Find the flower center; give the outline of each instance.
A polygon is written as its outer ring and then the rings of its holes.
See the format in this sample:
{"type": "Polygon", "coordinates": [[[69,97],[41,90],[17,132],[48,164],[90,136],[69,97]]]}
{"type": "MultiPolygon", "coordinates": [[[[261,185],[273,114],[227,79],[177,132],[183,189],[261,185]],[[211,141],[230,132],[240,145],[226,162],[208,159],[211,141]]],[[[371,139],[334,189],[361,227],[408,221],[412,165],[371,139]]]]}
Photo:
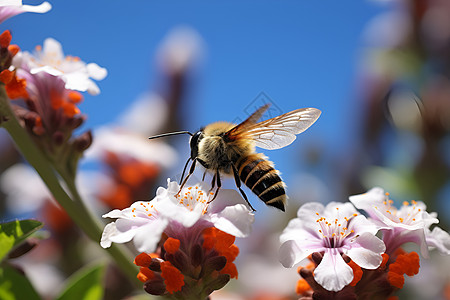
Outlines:
{"type": "Polygon", "coordinates": [[[209,203],[210,197],[215,194],[212,192],[207,193],[197,186],[192,186],[190,187],[184,188],[178,193],[175,196],[179,202],[179,204],[184,206],[192,212],[197,205],[201,205],[202,209],[202,214],[206,214],[209,203]]]}
{"type": "Polygon", "coordinates": [[[322,216],[318,213],[315,214],[319,217],[316,221],[318,224],[320,229],[318,230],[322,237],[324,241],[326,247],[331,248],[338,248],[342,246],[344,240],[350,235],[354,233],[354,230],[350,230],[348,227],[349,222],[353,217],[358,215],[356,213],[348,217],[343,217],[339,216],[339,208],[336,208],[337,214],[337,218],[328,220],[327,218],[322,216]]]}
{"type": "Polygon", "coordinates": [[[138,217],[145,218],[156,219],[157,217],[158,212],[154,206],[153,203],[149,202],[140,202],[137,206],[133,207],[131,211],[133,217],[138,217]]]}
{"type": "Polygon", "coordinates": [[[410,204],[407,200],[403,202],[403,207],[399,210],[393,205],[393,201],[389,197],[389,193],[386,193],[386,198],[383,202],[382,208],[374,207],[381,212],[392,221],[399,223],[407,224],[409,225],[413,223],[417,220],[417,215],[422,212],[421,208],[417,207],[417,201],[412,200],[410,204]]]}

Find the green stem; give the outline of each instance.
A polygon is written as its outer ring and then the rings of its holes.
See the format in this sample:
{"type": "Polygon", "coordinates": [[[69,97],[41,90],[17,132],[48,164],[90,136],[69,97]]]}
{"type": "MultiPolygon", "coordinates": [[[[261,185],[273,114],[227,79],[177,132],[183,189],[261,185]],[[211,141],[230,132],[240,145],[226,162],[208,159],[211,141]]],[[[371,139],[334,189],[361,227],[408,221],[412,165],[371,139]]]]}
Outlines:
{"type": "MultiPolygon", "coordinates": [[[[7,95],[3,83],[0,86],[0,125],[6,129],[14,141],[17,147],[31,166],[35,169],[57,201],[86,235],[98,245],[102,232],[102,225],[90,212],[84,204],[74,184],[74,180],[67,177],[63,178],[69,191],[74,199],[71,198],[61,185],[58,174],[51,166],[51,164],[39,148],[34,143],[26,131],[19,123],[11,109],[7,95]]],[[[136,278],[137,271],[137,267],[132,262],[132,256],[122,247],[115,245],[107,250],[128,278],[136,278]]],[[[140,284],[136,279],[135,282],[140,284]]]]}

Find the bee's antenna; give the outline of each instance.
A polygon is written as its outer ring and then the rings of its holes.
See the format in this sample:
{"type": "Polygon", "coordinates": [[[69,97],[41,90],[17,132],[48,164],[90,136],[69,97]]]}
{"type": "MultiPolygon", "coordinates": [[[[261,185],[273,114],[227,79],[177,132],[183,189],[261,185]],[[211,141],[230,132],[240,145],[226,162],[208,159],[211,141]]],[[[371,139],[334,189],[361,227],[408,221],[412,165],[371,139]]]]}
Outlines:
{"type": "Polygon", "coordinates": [[[152,139],[168,136],[180,134],[190,134],[188,135],[193,136],[193,134],[188,131],[180,131],[176,132],[166,133],[163,134],[152,136],[147,139],[152,139]]]}

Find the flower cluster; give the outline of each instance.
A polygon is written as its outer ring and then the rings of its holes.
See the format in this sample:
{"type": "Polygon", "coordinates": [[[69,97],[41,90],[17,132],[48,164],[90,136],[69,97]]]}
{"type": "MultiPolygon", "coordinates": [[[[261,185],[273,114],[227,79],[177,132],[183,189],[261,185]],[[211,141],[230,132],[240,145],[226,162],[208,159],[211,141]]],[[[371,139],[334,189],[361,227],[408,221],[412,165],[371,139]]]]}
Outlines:
{"type": "Polygon", "coordinates": [[[144,283],[144,289],[149,293],[155,295],[171,294],[178,299],[204,299],[212,292],[221,288],[232,278],[238,278],[237,269],[233,262],[239,253],[239,249],[234,243],[235,237],[214,227],[204,228],[200,235],[195,235],[194,239],[186,240],[186,230],[181,230],[178,234],[178,238],[172,237],[166,237],[162,247],[158,248],[158,253],[142,253],[136,257],[135,264],[141,267],[137,278],[144,283]]]}
{"type": "Polygon", "coordinates": [[[222,287],[232,278],[237,278],[238,274],[233,262],[240,250],[233,244],[236,237],[246,237],[250,232],[254,217],[245,202],[235,190],[221,189],[216,199],[211,201],[213,194],[204,183],[180,189],[178,184],[169,180],[167,189],[160,187],[154,199],[148,202],[140,201],[123,210],[114,210],[102,217],[117,218],[115,222],[110,223],[105,227],[101,242],[102,247],[109,247],[112,242],[119,243],[124,243],[132,240],[138,251],[142,253],[136,257],[135,263],[141,267],[138,278],[145,283],[144,287],[147,292],[157,295],[170,294],[177,299],[204,299],[213,291],[222,287]]]}
{"type": "Polygon", "coordinates": [[[308,299],[386,299],[404,286],[404,275],[413,276],[419,272],[420,260],[416,252],[407,253],[401,248],[405,243],[412,242],[419,245],[422,256],[427,257],[429,248],[436,248],[443,254],[450,254],[450,235],[438,227],[430,230],[431,225],[438,222],[437,213],[428,213],[423,202],[405,202],[400,209],[395,208],[388,194],[380,188],[375,188],[364,194],[349,197],[352,203],[331,203],[326,206],[316,203],[307,203],[300,208],[296,219],[291,220],[281,236],[280,260],[285,267],[290,267],[306,259],[310,261],[309,265],[298,268],[302,279],[298,282],[297,293],[308,299]],[[360,214],[355,208],[364,210],[370,218],[360,214]],[[381,232],[381,239],[374,235],[379,231],[381,232]]]}
{"type": "MultiPolygon", "coordinates": [[[[86,64],[76,57],[64,56],[60,42],[50,38],[45,40],[43,47],[37,47],[35,53],[21,52],[18,47],[9,45],[5,48],[9,42],[4,42],[1,49],[8,49],[7,55],[2,56],[3,64],[0,79],[4,84],[9,98],[13,101],[12,106],[16,115],[40,147],[52,161],[69,161],[68,165],[75,165],[71,160],[77,160],[82,152],[90,146],[92,139],[90,131],[84,133],[77,137],[72,139],[72,132],[84,122],[85,116],[81,115],[78,105],[84,99],[80,92],[87,91],[93,94],[99,94],[98,86],[89,78],[100,80],[106,76],[106,70],[95,64],[86,64]]],[[[10,41],[10,34],[7,38],[2,39],[10,41]]],[[[6,36],[9,32],[2,34],[6,36]]]]}

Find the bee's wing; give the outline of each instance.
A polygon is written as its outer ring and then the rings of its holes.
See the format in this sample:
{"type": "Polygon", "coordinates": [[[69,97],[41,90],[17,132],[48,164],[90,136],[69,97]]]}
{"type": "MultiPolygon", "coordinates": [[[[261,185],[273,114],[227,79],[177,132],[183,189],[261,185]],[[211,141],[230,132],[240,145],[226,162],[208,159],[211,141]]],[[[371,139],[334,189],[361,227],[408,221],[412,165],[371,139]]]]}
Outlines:
{"type": "Polygon", "coordinates": [[[227,132],[226,131],[226,136],[231,139],[235,139],[238,138],[247,132],[249,128],[254,126],[268,108],[269,108],[270,104],[266,104],[262,106],[251,115],[245,120],[239,124],[237,125],[227,132]]]}
{"type": "Polygon", "coordinates": [[[304,108],[292,111],[268,120],[263,121],[252,125],[245,126],[245,134],[250,136],[255,140],[257,148],[258,147],[271,150],[282,148],[292,143],[296,139],[296,135],[306,130],[317,120],[321,113],[320,110],[313,108],[304,108]]]}

